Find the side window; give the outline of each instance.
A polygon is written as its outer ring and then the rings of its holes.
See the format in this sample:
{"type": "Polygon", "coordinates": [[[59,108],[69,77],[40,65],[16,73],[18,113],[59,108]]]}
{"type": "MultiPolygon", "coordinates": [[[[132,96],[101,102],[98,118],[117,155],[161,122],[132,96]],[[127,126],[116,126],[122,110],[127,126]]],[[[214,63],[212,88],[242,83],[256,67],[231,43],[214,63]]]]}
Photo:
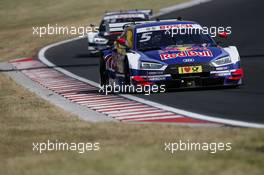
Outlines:
{"type": "Polygon", "coordinates": [[[128,29],[126,33],[126,37],[127,45],[129,48],[133,48],[133,34],[132,29],[128,29]]]}

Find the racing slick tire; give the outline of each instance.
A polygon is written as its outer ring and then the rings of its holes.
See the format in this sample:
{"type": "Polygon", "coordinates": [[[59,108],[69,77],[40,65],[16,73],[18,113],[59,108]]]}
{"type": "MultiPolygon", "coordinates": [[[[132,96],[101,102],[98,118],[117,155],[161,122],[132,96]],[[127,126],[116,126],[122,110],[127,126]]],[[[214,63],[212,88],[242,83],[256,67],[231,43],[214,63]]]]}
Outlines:
{"type": "Polygon", "coordinates": [[[100,69],[99,67],[100,75],[100,82],[101,86],[108,85],[109,83],[109,77],[106,70],[106,67],[104,59],[101,57],[100,58],[100,67],[99,65],[100,69]]]}
{"type": "Polygon", "coordinates": [[[130,72],[128,59],[126,58],[124,61],[124,84],[127,85],[131,85],[130,72]]]}

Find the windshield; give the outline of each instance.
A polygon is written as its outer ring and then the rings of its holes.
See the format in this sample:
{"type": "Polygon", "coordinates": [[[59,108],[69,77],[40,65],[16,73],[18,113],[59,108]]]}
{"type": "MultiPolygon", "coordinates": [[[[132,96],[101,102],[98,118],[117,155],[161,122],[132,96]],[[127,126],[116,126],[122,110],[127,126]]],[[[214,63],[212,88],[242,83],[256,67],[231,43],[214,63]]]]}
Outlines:
{"type": "Polygon", "coordinates": [[[111,19],[103,20],[100,26],[99,27],[99,31],[101,32],[105,32],[106,28],[106,23],[123,23],[128,22],[128,23],[132,22],[143,21],[147,20],[147,18],[133,17],[129,17],[131,18],[115,18],[111,19]]]}
{"type": "Polygon", "coordinates": [[[167,31],[166,33],[166,30],[160,30],[156,31],[152,31],[140,33],[137,34],[137,49],[142,50],[154,50],[170,46],[185,45],[207,45],[205,46],[212,45],[216,45],[216,44],[212,38],[208,35],[197,32],[178,32],[178,34],[174,33],[173,35],[167,31]]]}

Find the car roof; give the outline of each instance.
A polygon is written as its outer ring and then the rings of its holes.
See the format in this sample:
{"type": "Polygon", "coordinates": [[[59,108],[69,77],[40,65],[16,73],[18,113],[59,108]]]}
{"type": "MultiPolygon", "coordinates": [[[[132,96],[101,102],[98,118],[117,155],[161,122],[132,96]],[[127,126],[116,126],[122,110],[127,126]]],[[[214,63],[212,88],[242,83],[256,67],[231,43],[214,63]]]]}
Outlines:
{"type": "Polygon", "coordinates": [[[159,21],[147,23],[133,25],[135,26],[133,27],[137,29],[138,28],[150,27],[154,26],[167,25],[183,24],[196,24],[200,25],[199,24],[193,21],[186,21],[176,20],[175,18],[175,21],[169,20],[170,21],[163,20],[165,21],[159,21]]]}
{"type": "Polygon", "coordinates": [[[118,12],[109,14],[105,14],[104,17],[109,16],[122,15],[136,14],[145,14],[143,15],[147,16],[147,14],[143,12],[137,11],[139,12],[134,11],[132,12],[126,11],[124,12],[118,12]]]}
{"type": "Polygon", "coordinates": [[[137,18],[148,19],[149,17],[146,13],[140,12],[121,12],[119,13],[109,14],[104,16],[103,19],[103,20],[112,19],[118,19],[133,18],[137,18]]]}

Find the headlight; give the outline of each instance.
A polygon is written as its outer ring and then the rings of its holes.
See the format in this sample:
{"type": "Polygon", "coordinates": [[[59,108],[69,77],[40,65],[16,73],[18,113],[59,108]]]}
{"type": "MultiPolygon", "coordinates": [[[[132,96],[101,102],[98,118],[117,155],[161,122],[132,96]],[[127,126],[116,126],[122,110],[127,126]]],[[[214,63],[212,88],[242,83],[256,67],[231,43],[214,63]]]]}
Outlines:
{"type": "Polygon", "coordinates": [[[218,66],[223,65],[225,65],[231,63],[231,59],[228,55],[228,57],[223,57],[216,60],[212,61],[212,63],[218,66]]]}
{"type": "Polygon", "coordinates": [[[141,68],[144,69],[158,69],[162,68],[163,65],[158,63],[148,62],[141,62],[141,68]]]}

